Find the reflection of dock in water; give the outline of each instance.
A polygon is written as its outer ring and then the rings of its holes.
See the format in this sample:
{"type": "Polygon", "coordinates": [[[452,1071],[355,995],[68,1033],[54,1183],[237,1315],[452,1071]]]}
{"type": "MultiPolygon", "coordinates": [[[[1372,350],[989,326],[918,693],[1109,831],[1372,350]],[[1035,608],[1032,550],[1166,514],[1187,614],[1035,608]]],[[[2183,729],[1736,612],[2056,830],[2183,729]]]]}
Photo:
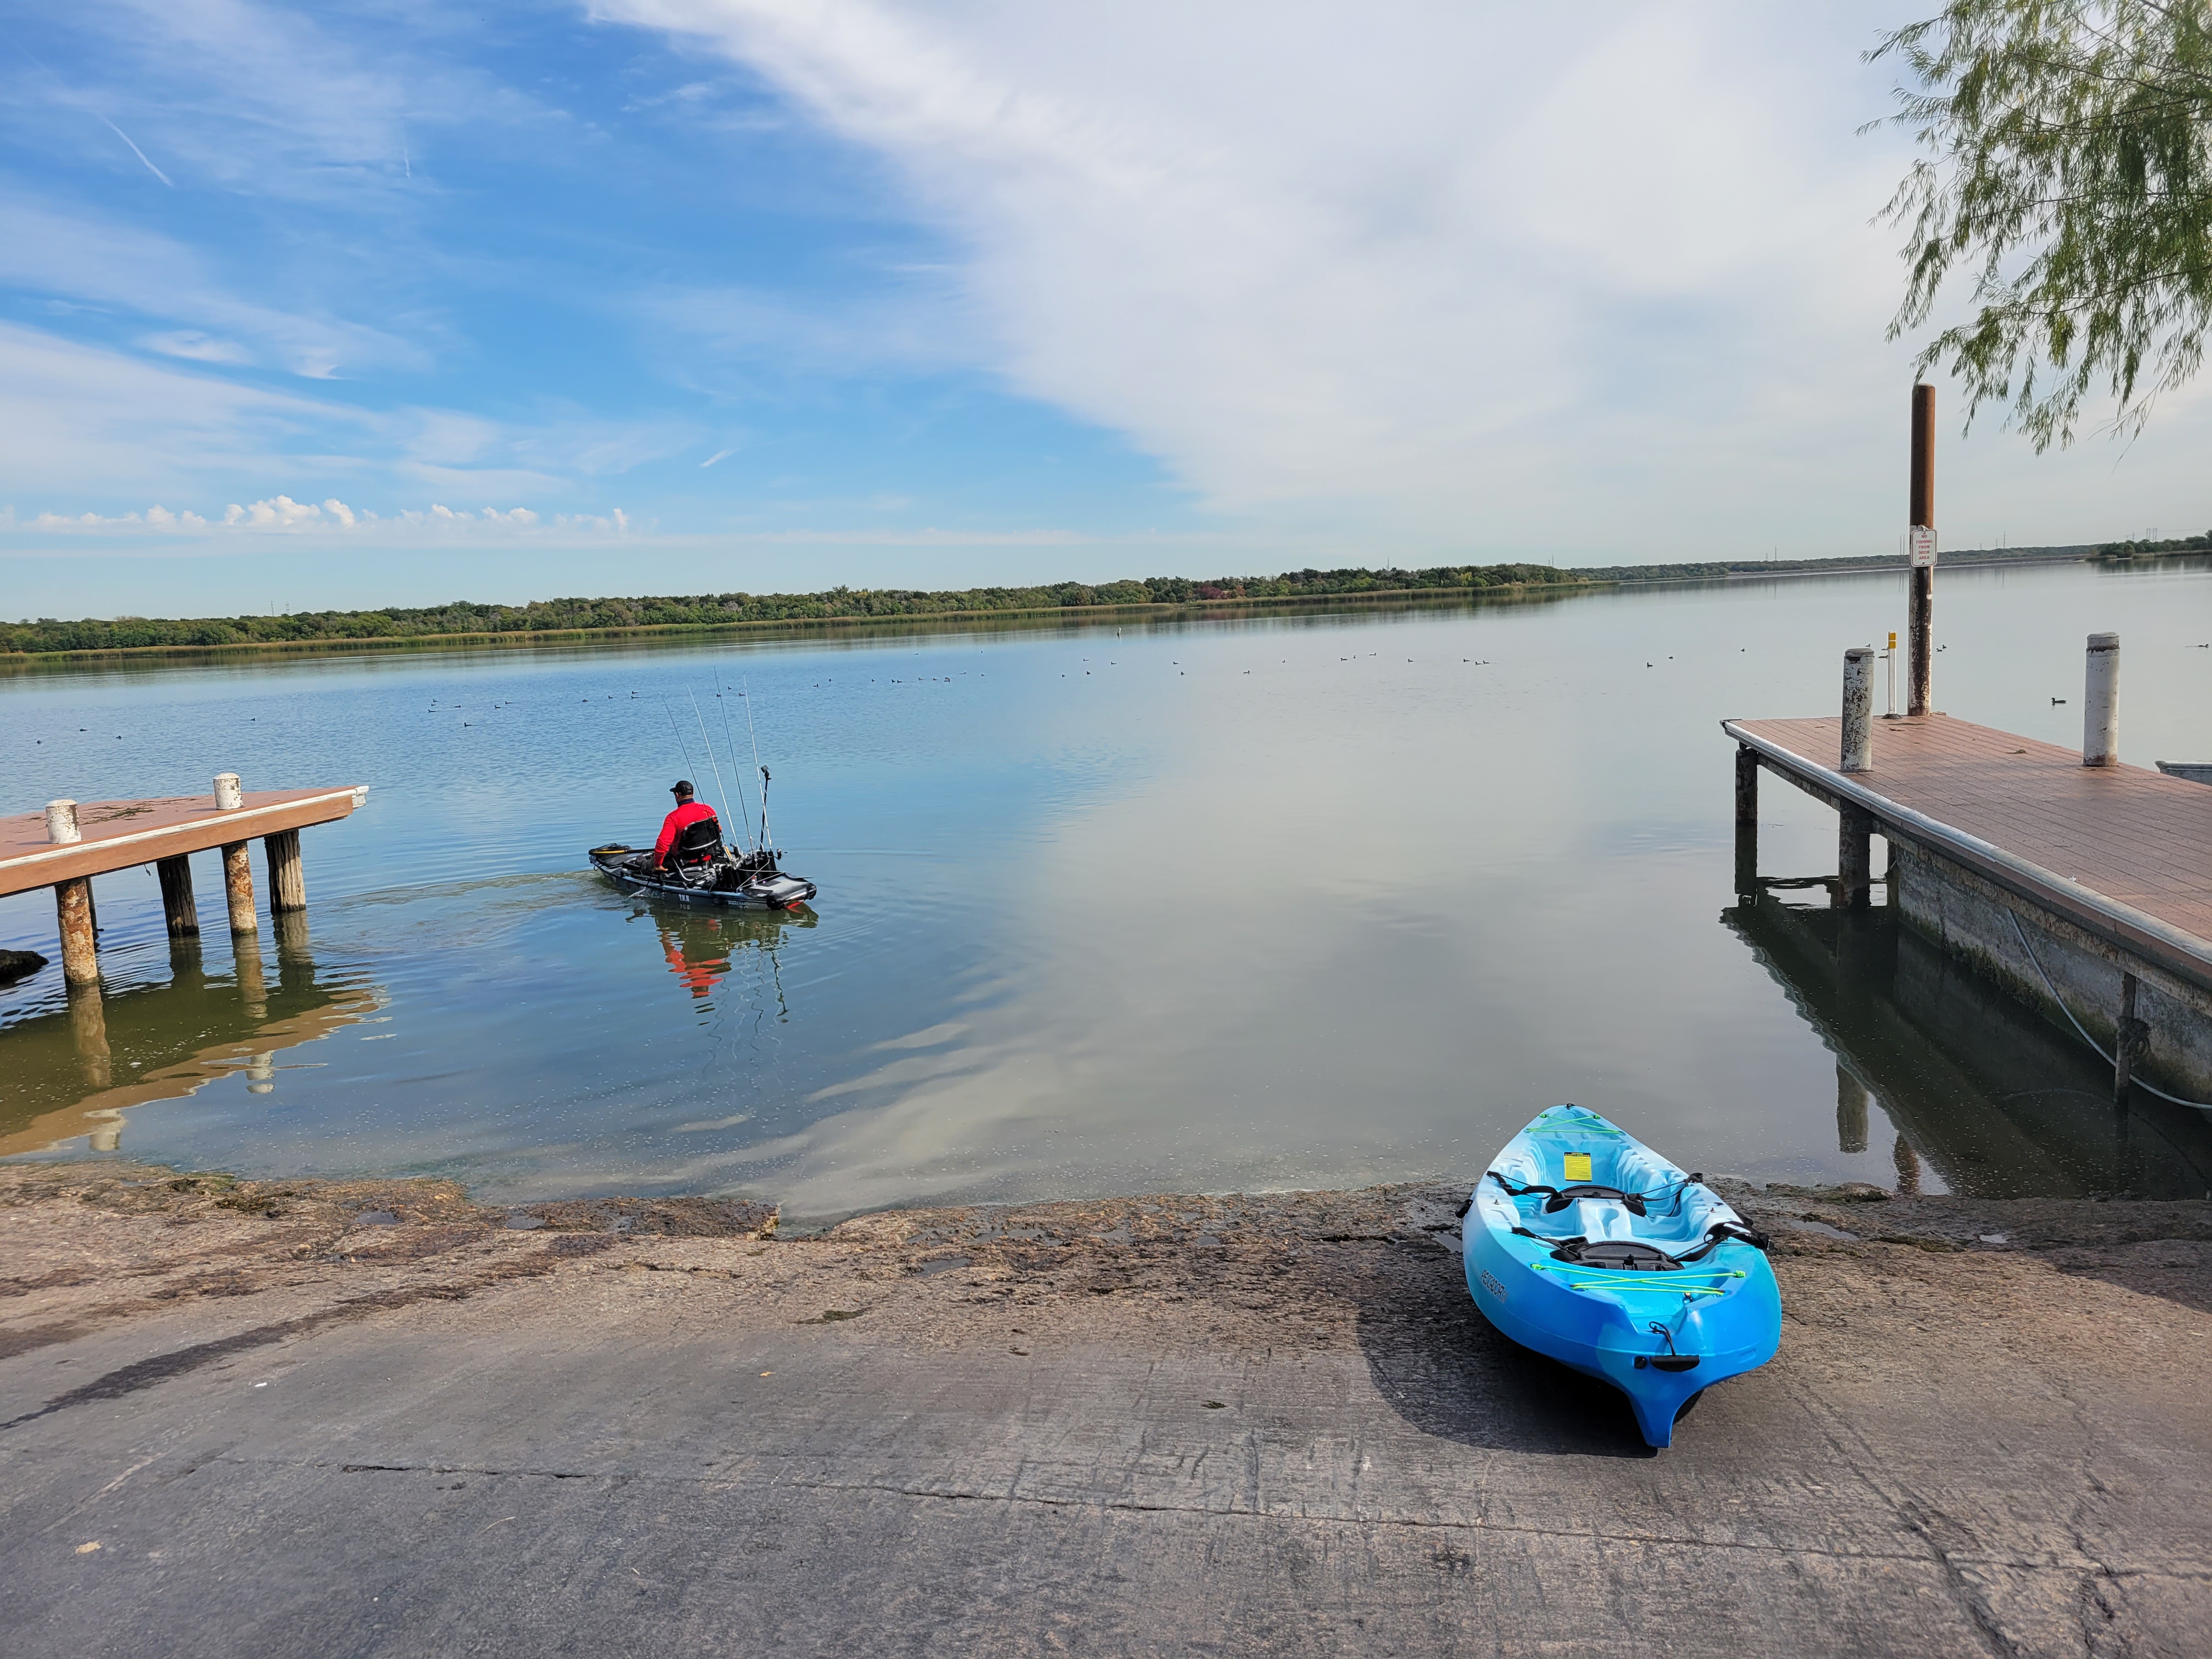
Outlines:
{"type": "Polygon", "coordinates": [[[9,1085],[0,1102],[0,1157],[38,1151],[79,1136],[89,1136],[91,1151],[118,1151],[125,1111],[191,1095],[212,1081],[243,1073],[256,1094],[275,1090],[277,1054],[369,1018],[383,1005],[374,988],[320,983],[307,947],[305,916],[278,917],[276,973],[272,982],[254,935],[237,936],[228,975],[209,975],[195,946],[176,949],[171,981],[97,996],[72,995],[68,1008],[9,1025],[4,1038],[9,1085]]]}
{"type": "Polygon", "coordinates": [[[1905,927],[1887,908],[1863,911],[1789,907],[1765,890],[1723,913],[1723,921],[1745,940],[1837,1056],[1838,1147],[1846,1153],[1867,1151],[1869,1105],[1877,1103],[1899,1132],[1899,1183],[1909,1189],[1924,1158],[1956,1193],[1994,1198],[2124,1192],[2151,1198],[2197,1198],[2212,1187],[2212,1131],[2197,1113],[2136,1093],[2127,1109],[2114,1105],[2109,1070],[2074,1040],[1905,927]]]}

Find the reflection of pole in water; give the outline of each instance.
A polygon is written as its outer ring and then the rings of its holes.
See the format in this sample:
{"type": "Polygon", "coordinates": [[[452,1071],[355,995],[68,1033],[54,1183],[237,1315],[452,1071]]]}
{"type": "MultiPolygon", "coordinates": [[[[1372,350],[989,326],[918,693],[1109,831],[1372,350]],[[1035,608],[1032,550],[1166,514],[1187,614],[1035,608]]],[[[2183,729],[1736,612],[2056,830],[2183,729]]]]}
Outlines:
{"type": "Polygon", "coordinates": [[[100,1091],[112,1085],[112,1055],[105,1024],[104,1004],[98,984],[87,985],[73,984],[66,988],[74,1048],[80,1060],[87,1087],[100,1091]]]}
{"type": "Polygon", "coordinates": [[[274,1051],[261,1051],[253,1055],[246,1069],[248,1092],[264,1094],[274,1091],[274,1051]]]}
{"type": "Polygon", "coordinates": [[[1918,1157],[1903,1134],[1899,1133],[1895,1141],[1893,1154],[1897,1179],[1897,1190],[1902,1195],[1918,1195],[1921,1185],[1921,1170],[1918,1157]]]}
{"type": "Polygon", "coordinates": [[[264,963],[260,954],[258,933],[234,933],[234,963],[237,981],[247,1017],[258,1022],[267,1018],[266,989],[264,963]]]}
{"type": "Polygon", "coordinates": [[[96,1121],[88,1136],[88,1150],[96,1152],[112,1152],[119,1151],[121,1132],[124,1126],[123,1113],[112,1109],[87,1115],[96,1121]]]}
{"type": "Polygon", "coordinates": [[[1863,1153],[1868,1150],[1869,1094],[1866,1087],[1839,1060],[1836,1067],[1838,1144],[1839,1152],[1847,1154],[1863,1153]]]}

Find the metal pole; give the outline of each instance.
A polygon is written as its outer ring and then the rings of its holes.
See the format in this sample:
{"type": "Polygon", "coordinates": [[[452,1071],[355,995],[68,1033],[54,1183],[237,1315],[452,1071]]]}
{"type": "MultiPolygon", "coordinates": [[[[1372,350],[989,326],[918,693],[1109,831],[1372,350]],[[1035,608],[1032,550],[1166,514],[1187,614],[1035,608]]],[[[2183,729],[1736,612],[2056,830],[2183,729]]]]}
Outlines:
{"type": "Polygon", "coordinates": [[[1894,719],[1899,717],[1898,696],[1897,656],[1898,635],[1893,630],[1887,634],[1887,647],[1883,653],[1887,669],[1887,696],[1885,718],[1894,719]]]}
{"type": "MultiPolygon", "coordinates": [[[[1920,717],[1930,713],[1931,645],[1934,569],[1931,550],[1929,562],[1923,564],[1915,557],[1911,572],[1909,714],[1920,717]]],[[[1911,394],[1911,437],[1909,526],[1932,532],[1933,529],[1935,387],[1925,383],[1914,386],[1911,394]]]]}
{"type": "Polygon", "coordinates": [[[2115,633],[2097,633],[2087,635],[2082,763],[2085,767],[2101,768],[2118,765],[2118,706],[2119,669],[2119,636],[2115,633]]]}
{"type": "Polygon", "coordinates": [[[1844,654],[1841,731],[1841,770],[1845,773],[1863,772],[1872,769],[1871,669],[1874,650],[1870,646],[1849,648],[1844,654]]]}

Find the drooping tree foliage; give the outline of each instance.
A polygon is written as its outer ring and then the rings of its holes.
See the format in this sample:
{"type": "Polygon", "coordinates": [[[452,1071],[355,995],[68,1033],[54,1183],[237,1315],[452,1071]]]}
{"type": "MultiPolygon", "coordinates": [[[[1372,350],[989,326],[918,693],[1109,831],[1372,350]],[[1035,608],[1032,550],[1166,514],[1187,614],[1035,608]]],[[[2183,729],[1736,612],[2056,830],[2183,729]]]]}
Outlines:
{"type": "Polygon", "coordinates": [[[1967,391],[1969,419],[1984,403],[2002,405],[2039,450],[2073,441],[2084,401],[2108,390],[2117,403],[2113,430],[2140,432],[2158,395],[2180,385],[2198,368],[2212,313],[2212,0],[1954,0],[1936,16],[1889,33],[1869,57],[1897,60],[1917,84],[1899,89],[1899,115],[1926,150],[1888,206],[1892,222],[1910,226],[1908,292],[1889,331],[1893,339],[1928,321],[1948,277],[1970,274],[1973,318],[1942,330],[1923,350],[1921,371],[1945,362],[1967,391]]]}

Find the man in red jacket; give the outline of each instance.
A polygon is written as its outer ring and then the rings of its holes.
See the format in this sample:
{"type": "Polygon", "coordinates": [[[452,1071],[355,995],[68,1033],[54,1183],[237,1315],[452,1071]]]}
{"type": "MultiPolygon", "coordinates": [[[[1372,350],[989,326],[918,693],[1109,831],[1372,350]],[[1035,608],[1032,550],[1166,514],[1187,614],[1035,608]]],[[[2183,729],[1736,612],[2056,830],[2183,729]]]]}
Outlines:
{"type": "Polygon", "coordinates": [[[717,816],[709,805],[694,800],[694,786],[688,781],[679,781],[671,787],[678,804],[665,817],[654,848],[653,866],[666,868],[672,863],[672,853],[682,832],[691,824],[702,821],[714,823],[717,816]]]}

